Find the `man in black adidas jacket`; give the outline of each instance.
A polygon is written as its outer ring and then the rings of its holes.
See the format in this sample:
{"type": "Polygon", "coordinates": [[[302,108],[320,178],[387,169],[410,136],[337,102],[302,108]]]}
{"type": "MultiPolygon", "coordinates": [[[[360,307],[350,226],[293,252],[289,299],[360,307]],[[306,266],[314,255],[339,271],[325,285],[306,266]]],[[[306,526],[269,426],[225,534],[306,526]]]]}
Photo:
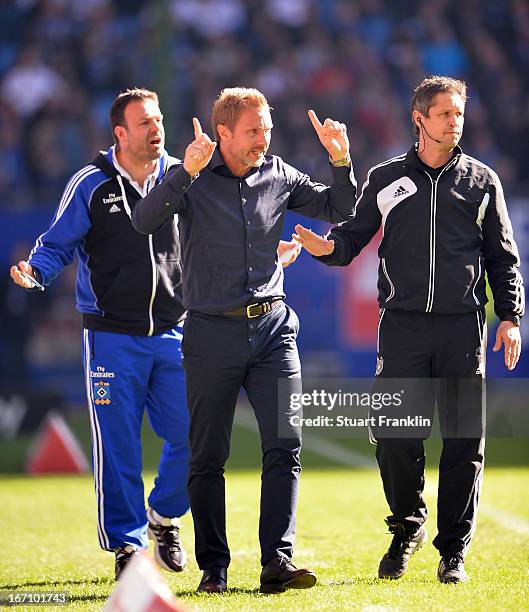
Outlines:
{"type": "MultiPolygon", "coordinates": [[[[298,225],[297,238],[309,252],[328,265],[348,265],[382,226],[383,234],[379,250],[380,262],[378,284],[380,311],[377,370],[378,383],[384,378],[444,379],[444,385],[437,385],[437,400],[443,437],[443,448],[439,466],[438,533],[433,542],[441,556],[437,578],[442,582],[459,582],[468,580],[463,561],[473,534],[483,470],[484,440],[479,427],[478,435],[465,433],[481,419],[483,401],[481,381],[485,371],[486,327],[484,307],[487,301],[485,271],[492,289],[496,314],[500,320],[493,351],[499,351],[504,344],[506,366],[510,371],[516,366],[521,348],[519,326],[524,310],[524,295],[517,251],[499,177],[490,168],[463,153],[458,144],[462,134],[466,99],[466,84],[444,76],[425,79],[416,89],[411,101],[412,121],[419,142],[406,153],[371,168],[358,201],[354,218],[333,228],[325,239],[298,225]]],[[[410,556],[426,539],[425,521],[427,514],[424,498],[424,434],[406,438],[382,437],[377,430],[377,456],[386,496],[392,514],[386,520],[394,536],[391,546],[380,562],[379,578],[400,578],[405,572],[410,556]]]]}

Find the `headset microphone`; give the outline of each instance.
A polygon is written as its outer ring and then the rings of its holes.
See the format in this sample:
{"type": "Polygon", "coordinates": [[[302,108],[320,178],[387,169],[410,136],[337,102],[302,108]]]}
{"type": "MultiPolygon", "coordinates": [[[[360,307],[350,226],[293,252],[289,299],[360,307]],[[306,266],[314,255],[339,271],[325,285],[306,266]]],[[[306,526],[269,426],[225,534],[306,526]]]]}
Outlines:
{"type": "Polygon", "coordinates": [[[439,139],[434,138],[429,134],[424,125],[422,122],[420,117],[418,117],[417,120],[420,127],[421,128],[422,128],[428,137],[438,143],[441,144],[442,141],[438,140],[439,139]]]}

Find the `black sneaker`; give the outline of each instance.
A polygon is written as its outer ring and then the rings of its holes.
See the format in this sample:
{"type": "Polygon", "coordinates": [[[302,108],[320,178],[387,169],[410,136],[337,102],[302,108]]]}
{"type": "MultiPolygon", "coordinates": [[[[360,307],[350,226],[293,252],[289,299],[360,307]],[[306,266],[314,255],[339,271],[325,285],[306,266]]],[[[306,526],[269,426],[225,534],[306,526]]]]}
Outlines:
{"type": "Polygon", "coordinates": [[[458,554],[454,555],[445,555],[441,557],[437,573],[438,580],[442,583],[453,583],[468,582],[469,578],[464,568],[464,560],[462,554],[458,554]]]}
{"type": "Polygon", "coordinates": [[[407,569],[408,562],[412,554],[418,550],[423,545],[427,538],[427,533],[424,526],[419,527],[417,531],[411,534],[407,533],[403,524],[391,522],[386,519],[390,533],[394,534],[390,547],[379,563],[378,578],[391,579],[398,579],[403,576],[407,569]]]}
{"type": "Polygon", "coordinates": [[[138,550],[132,545],[127,545],[122,547],[115,550],[115,579],[118,580],[123,572],[125,568],[131,560],[133,556],[138,555],[138,550]]]}
{"type": "Polygon", "coordinates": [[[163,519],[169,524],[165,525],[155,521],[150,507],[147,513],[148,523],[148,527],[147,532],[149,539],[153,540],[155,545],[154,553],[154,557],[158,565],[166,570],[174,572],[180,572],[184,570],[187,562],[187,555],[185,550],[182,545],[180,533],[180,527],[177,519],[163,519]]]}
{"type": "Polygon", "coordinates": [[[317,581],[316,575],[311,571],[305,568],[297,569],[286,557],[279,557],[267,563],[262,569],[260,580],[260,592],[268,594],[282,593],[287,589],[304,589],[313,587],[317,581]]]}

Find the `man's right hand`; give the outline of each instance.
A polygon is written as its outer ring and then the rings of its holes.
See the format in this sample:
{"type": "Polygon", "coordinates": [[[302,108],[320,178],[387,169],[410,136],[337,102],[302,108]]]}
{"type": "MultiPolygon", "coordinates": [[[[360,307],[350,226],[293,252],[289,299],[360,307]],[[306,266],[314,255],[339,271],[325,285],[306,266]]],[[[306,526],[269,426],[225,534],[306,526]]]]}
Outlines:
{"type": "Polygon", "coordinates": [[[19,261],[17,265],[10,268],[10,275],[14,282],[18,285],[24,288],[29,289],[34,287],[34,284],[24,277],[20,272],[20,270],[24,272],[33,278],[35,277],[32,267],[28,262],[24,261],[19,261]]]}
{"type": "Polygon", "coordinates": [[[292,235],[293,239],[299,243],[311,254],[315,256],[323,256],[332,254],[334,250],[334,240],[329,240],[315,233],[299,224],[294,227],[297,233],[292,235]]]}
{"type": "Polygon", "coordinates": [[[203,168],[205,168],[211,159],[217,143],[212,141],[207,134],[203,133],[199,120],[194,116],[193,121],[195,140],[186,147],[183,166],[187,173],[192,177],[196,176],[203,168]]]}

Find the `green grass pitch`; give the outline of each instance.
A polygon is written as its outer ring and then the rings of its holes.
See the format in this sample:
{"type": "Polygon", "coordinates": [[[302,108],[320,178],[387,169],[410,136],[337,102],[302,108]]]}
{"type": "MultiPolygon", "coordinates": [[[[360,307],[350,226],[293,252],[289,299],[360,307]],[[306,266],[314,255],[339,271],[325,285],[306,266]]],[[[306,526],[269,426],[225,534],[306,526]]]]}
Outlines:
{"type": "MultiPolygon", "coordinates": [[[[173,591],[189,610],[358,610],[375,611],[398,610],[529,610],[529,467],[527,459],[527,440],[489,441],[490,459],[486,469],[477,532],[465,565],[472,581],[463,585],[441,585],[436,581],[437,551],[430,545],[435,532],[435,495],[437,446],[430,443],[427,498],[430,511],[428,544],[411,559],[408,573],[399,581],[384,582],[375,578],[378,562],[391,540],[382,521],[387,512],[377,469],[340,466],[319,450],[304,451],[305,468],[301,482],[295,563],[309,566],[317,572],[319,582],[313,589],[272,596],[258,595],[259,559],[257,532],[259,494],[258,440],[254,432],[236,429],[231,467],[227,470],[228,532],[233,558],[229,573],[229,592],[224,595],[195,595],[200,573],[193,559],[192,521],[188,514],[184,519],[183,537],[190,556],[189,568],[182,574],[162,573],[173,591]]],[[[95,522],[95,500],[90,476],[32,478],[6,474],[0,478],[3,541],[0,550],[0,590],[48,590],[67,591],[73,603],[67,609],[100,610],[113,588],[113,556],[98,549],[95,522]]],[[[372,459],[373,448],[359,441],[352,450],[372,459]]],[[[150,471],[145,476],[148,487],[155,475],[150,471]]]]}

